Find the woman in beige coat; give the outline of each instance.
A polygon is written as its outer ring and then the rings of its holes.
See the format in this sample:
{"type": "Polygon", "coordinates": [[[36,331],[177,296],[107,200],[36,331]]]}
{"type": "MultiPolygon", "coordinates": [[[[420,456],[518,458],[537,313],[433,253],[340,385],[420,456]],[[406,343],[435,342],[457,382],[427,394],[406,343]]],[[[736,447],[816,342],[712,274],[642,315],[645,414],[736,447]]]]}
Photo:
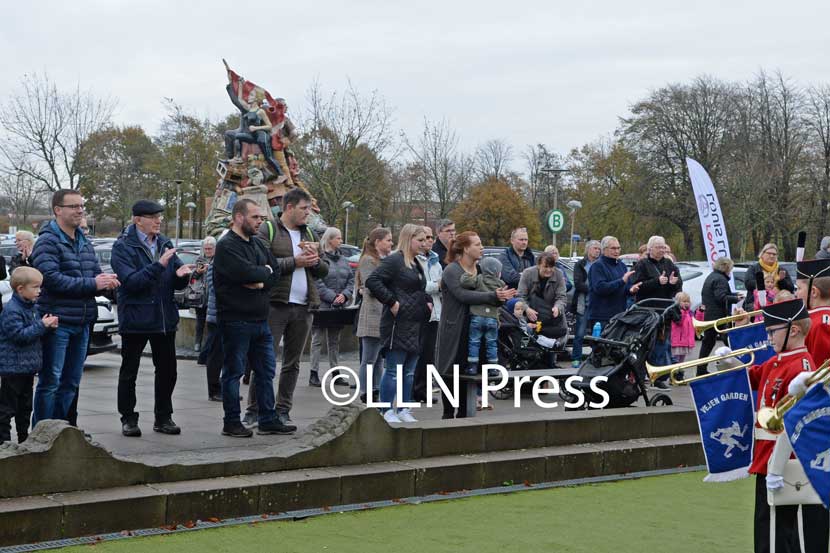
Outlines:
{"type": "Polygon", "coordinates": [[[380,333],[380,322],[383,306],[378,300],[374,298],[366,287],[366,281],[379,264],[381,259],[386,256],[392,251],[393,243],[392,232],[387,228],[376,228],[370,232],[364,243],[355,278],[355,284],[357,292],[362,298],[358,319],[356,335],[361,340],[361,354],[359,375],[360,381],[361,398],[366,402],[368,377],[367,368],[370,363],[373,367],[372,390],[376,396],[379,390],[380,378],[383,370],[382,363],[380,333]]]}

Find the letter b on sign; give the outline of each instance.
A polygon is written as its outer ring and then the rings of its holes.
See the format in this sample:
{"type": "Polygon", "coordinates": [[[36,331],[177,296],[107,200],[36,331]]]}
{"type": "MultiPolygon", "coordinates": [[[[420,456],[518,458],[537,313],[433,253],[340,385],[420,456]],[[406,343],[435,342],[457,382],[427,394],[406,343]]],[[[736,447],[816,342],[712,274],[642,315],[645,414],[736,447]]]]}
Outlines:
{"type": "Polygon", "coordinates": [[[565,222],[563,213],[559,209],[549,211],[546,218],[547,226],[550,232],[557,233],[561,231],[564,227],[565,222]]]}

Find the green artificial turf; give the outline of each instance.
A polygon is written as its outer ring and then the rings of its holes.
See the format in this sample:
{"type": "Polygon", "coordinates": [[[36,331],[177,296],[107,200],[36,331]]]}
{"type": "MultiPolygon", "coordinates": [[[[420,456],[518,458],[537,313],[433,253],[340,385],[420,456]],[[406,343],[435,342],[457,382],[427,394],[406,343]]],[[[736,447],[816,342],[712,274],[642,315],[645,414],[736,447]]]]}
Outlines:
{"type": "Polygon", "coordinates": [[[634,480],[452,500],[418,505],[405,505],[354,513],[335,513],[301,521],[265,522],[242,526],[186,532],[174,535],[128,539],[64,549],[60,551],[116,553],[213,552],[338,552],[428,553],[453,552],[497,553],[516,552],[598,553],[658,552],[681,553],[752,551],[753,484],[751,479],[725,484],[702,483],[703,473],[687,473],[634,480]]]}

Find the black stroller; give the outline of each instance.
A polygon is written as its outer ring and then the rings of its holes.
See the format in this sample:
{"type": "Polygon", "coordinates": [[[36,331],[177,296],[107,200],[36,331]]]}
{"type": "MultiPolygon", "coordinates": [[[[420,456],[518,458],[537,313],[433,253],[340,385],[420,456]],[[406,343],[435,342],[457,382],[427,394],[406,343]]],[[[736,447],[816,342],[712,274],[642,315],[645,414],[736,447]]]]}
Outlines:
{"type": "MultiPolygon", "coordinates": [[[[573,382],[573,386],[585,393],[586,403],[599,402],[603,399],[589,388],[590,379],[604,375],[608,380],[599,386],[607,392],[610,398],[608,408],[629,407],[642,396],[647,406],[672,405],[671,398],[663,392],[649,397],[647,390],[645,364],[660,329],[677,305],[672,299],[644,299],[632,305],[624,312],[612,318],[599,338],[586,336],[584,340],[592,346],[592,352],[581,365],[576,374],[582,377],[582,382],[573,382]]],[[[573,402],[574,398],[563,390],[561,394],[564,400],[573,402]]]]}
{"type": "MultiPolygon", "coordinates": [[[[565,337],[560,337],[552,347],[542,344],[547,341],[528,330],[515,316],[510,310],[503,306],[500,312],[500,324],[498,337],[499,345],[499,364],[511,371],[534,370],[540,370],[552,368],[558,368],[557,361],[558,356],[565,353],[565,337]]],[[[490,393],[496,399],[507,399],[513,396],[512,386],[508,383],[504,388],[490,393]]]]}

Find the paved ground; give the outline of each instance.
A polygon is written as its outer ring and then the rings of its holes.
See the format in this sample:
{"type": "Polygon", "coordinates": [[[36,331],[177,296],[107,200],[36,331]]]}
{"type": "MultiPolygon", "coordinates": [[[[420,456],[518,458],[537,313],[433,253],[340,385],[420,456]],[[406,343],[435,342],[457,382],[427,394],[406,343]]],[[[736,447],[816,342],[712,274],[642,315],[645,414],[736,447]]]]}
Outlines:
{"type": "MultiPolygon", "coordinates": [[[[79,426],[92,435],[93,439],[120,456],[137,460],[173,456],[190,453],[196,454],[242,447],[272,446],[288,437],[255,435],[250,439],[235,439],[221,435],[222,403],[208,401],[204,367],[191,360],[179,360],[178,381],[174,395],[174,420],[184,429],[180,436],[168,436],[153,432],[153,370],[151,359],[143,357],[137,387],[138,409],[140,413],[141,438],[127,438],[122,435],[116,400],[117,381],[120,358],[119,353],[104,353],[88,358],[81,386],[79,405],[79,426]]],[[[308,387],[309,363],[303,362],[294,400],[295,407],[291,414],[293,421],[301,430],[327,412],[330,406],[323,396],[320,388],[308,387]]],[[[493,417],[545,411],[534,403],[528,392],[523,396],[521,408],[515,409],[512,400],[494,400],[494,410],[478,412],[479,417],[493,417]]],[[[436,403],[432,408],[419,408],[414,414],[421,421],[441,419],[442,409],[437,394],[436,403]]],[[[668,391],[676,405],[690,406],[690,395],[686,386],[668,391]]],[[[342,355],[341,364],[357,369],[357,354],[342,355]]],[[[247,386],[242,385],[241,394],[246,397],[247,386]]],[[[565,411],[561,405],[552,411],[565,411]]],[[[328,367],[327,363],[322,363],[321,370],[328,367]]],[[[641,399],[637,405],[644,406],[641,399]]]]}

